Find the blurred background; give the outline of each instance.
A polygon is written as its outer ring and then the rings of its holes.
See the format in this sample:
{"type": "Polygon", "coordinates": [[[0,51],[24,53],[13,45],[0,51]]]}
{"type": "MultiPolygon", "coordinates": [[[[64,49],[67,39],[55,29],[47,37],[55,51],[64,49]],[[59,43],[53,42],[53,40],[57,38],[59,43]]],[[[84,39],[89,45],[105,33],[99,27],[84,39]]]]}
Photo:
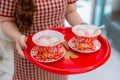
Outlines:
{"type": "MultiPolygon", "coordinates": [[[[80,15],[86,23],[91,24],[93,24],[97,26],[104,26],[104,29],[102,29],[102,34],[109,42],[111,46],[111,55],[109,59],[105,64],[98,68],[90,72],[82,74],[73,75],[69,75],[68,78],[70,80],[120,80],[120,75],[119,77],[120,71],[120,39],[120,34],[119,36],[120,30],[120,0],[78,0],[77,5],[77,10],[80,15]]],[[[0,80],[12,80],[13,71],[14,66],[13,61],[13,45],[11,41],[6,37],[0,29],[0,80]]],[[[68,21],[65,21],[65,25],[67,26],[71,26],[66,22],[68,21]]]]}

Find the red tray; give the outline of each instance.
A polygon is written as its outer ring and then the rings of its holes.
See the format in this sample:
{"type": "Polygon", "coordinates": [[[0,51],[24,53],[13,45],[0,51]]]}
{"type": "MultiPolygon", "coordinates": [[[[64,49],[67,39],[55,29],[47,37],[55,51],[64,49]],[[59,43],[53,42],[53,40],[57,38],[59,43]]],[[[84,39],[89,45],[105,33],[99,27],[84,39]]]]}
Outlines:
{"type": "MultiPolygon", "coordinates": [[[[108,42],[104,37],[100,35],[98,38],[98,40],[99,40],[101,44],[101,48],[97,51],[92,53],[79,53],[74,51],[69,48],[66,48],[67,51],[69,51],[65,54],[69,53],[72,54],[66,57],[63,57],[63,58],[55,62],[49,63],[45,63],[39,62],[33,59],[30,55],[30,50],[36,45],[32,42],[31,37],[32,39],[32,34],[29,38],[28,36],[27,45],[28,46],[29,46],[24,52],[25,55],[28,60],[39,68],[42,69],[52,72],[59,74],[79,74],[83,73],[88,72],[97,68],[104,64],[108,59],[110,57],[111,51],[110,46],[108,42]]],[[[60,32],[64,34],[65,38],[67,41],[73,37],[74,35],[71,30],[71,28],[61,27],[59,28],[54,28],[51,30],[55,30],[60,32]]]]}

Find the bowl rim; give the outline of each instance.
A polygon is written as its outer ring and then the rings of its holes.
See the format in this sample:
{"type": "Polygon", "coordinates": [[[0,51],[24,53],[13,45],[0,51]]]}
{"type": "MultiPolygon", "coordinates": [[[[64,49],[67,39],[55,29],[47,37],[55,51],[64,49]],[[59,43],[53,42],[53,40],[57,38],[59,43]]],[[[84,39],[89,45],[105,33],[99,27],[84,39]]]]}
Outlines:
{"type": "MultiPolygon", "coordinates": [[[[43,47],[52,47],[56,46],[65,41],[64,36],[61,32],[54,30],[41,30],[43,31],[39,31],[35,33],[32,37],[32,41],[35,45],[43,47]],[[51,32],[56,33],[61,36],[61,40],[60,40],[56,43],[52,45],[41,45],[37,44],[37,42],[35,40],[36,36],[42,33],[43,32],[51,32]]],[[[48,36],[50,35],[48,34],[47,34],[48,36]]]]}
{"type": "Polygon", "coordinates": [[[80,36],[80,37],[93,38],[93,37],[96,37],[99,36],[101,34],[101,29],[98,30],[99,32],[96,34],[92,36],[83,36],[83,35],[78,35],[78,34],[76,34],[76,32],[75,32],[75,28],[79,27],[80,29],[81,27],[85,27],[87,30],[88,28],[93,27],[93,28],[99,28],[97,26],[94,25],[77,25],[72,27],[72,32],[77,36],[79,37],[80,36]],[[91,26],[89,27],[89,26],[91,26]],[[88,27],[88,28],[87,27],[88,27]]]}

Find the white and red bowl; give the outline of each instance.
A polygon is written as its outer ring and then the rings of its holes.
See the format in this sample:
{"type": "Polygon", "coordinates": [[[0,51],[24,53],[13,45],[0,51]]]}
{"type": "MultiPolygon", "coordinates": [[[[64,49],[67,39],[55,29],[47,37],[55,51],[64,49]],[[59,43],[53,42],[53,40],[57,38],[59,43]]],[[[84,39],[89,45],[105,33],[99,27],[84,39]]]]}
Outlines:
{"type": "Polygon", "coordinates": [[[65,52],[63,48],[62,42],[64,41],[64,35],[61,33],[57,31],[53,30],[42,30],[44,31],[37,32],[37,33],[33,35],[32,39],[33,43],[34,43],[38,46],[38,50],[37,54],[40,58],[42,60],[46,60],[47,62],[51,62],[51,60],[54,61],[56,61],[57,58],[62,58],[65,52]]]}
{"type": "Polygon", "coordinates": [[[94,47],[94,44],[93,44],[95,40],[97,40],[99,35],[101,34],[101,31],[97,26],[93,25],[76,25],[78,26],[74,26],[72,29],[72,33],[73,32],[77,41],[77,43],[75,43],[76,45],[80,50],[91,49],[94,47]],[[93,32],[97,29],[98,29],[95,33],[93,32]]]}

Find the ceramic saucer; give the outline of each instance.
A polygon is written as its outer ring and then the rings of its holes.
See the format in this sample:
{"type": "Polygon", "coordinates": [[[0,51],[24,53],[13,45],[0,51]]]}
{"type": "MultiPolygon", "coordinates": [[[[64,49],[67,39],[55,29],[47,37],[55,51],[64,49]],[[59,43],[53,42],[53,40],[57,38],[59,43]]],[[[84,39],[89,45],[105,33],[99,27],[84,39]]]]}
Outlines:
{"type": "Polygon", "coordinates": [[[51,55],[48,53],[43,53],[39,52],[39,48],[40,47],[36,46],[32,48],[30,52],[31,57],[35,60],[39,62],[47,63],[54,62],[59,60],[65,55],[65,51],[64,47],[60,48],[60,52],[55,54],[51,55]],[[49,56],[48,57],[48,55],[49,55],[49,56]]]}
{"type": "Polygon", "coordinates": [[[95,52],[99,50],[101,46],[101,42],[100,44],[99,40],[95,40],[93,43],[94,47],[94,49],[81,50],[76,47],[75,48],[75,44],[77,41],[75,37],[74,37],[68,41],[68,44],[71,49],[77,52],[86,53],[90,53],[95,52]]]}

